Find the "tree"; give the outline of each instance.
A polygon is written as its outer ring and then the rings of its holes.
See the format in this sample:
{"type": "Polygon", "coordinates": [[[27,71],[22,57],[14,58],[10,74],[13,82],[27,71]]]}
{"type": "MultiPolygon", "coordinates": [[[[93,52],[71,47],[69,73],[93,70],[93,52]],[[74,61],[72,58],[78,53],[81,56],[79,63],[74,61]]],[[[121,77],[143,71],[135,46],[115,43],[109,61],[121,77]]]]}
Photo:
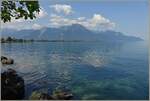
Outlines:
{"type": "Polygon", "coordinates": [[[5,39],[3,38],[1,38],[1,43],[4,43],[5,41],[5,39]]]}
{"type": "Polygon", "coordinates": [[[27,19],[32,19],[36,18],[35,13],[39,13],[40,11],[40,9],[38,1],[31,1],[19,0],[21,1],[17,0],[19,1],[15,0],[4,0],[2,1],[1,2],[1,19],[4,23],[6,22],[10,22],[12,18],[12,17],[16,19],[23,18],[26,20],[27,19]]]}
{"type": "Polygon", "coordinates": [[[6,41],[11,42],[12,40],[11,36],[10,38],[9,36],[6,40],[6,41]]]}

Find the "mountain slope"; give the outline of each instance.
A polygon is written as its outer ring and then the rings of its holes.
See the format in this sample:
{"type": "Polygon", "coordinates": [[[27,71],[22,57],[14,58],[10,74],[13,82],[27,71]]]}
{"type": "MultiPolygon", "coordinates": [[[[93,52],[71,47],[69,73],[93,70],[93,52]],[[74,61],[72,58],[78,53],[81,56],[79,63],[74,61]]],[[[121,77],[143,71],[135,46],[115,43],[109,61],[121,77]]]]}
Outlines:
{"type": "Polygon", "coordinates": [[[6,37],[8,36],[12,36],[12,37],[28,39],[43,40],[67,40],[65,41],[75,40],[92,41],[138,41],[143,39],[139,39],[141,38],[131,36],[127,36],[120,32],[111,31],[107,31],[95,32],[87,29],[81,25],[77,24],[74,24],[70,26],[65,26],[58,28],[45,28],[38,30],[28,29],[30,30],[22,30],[18,31],[10,30],[2,30],[2,36],[6,37]]]}

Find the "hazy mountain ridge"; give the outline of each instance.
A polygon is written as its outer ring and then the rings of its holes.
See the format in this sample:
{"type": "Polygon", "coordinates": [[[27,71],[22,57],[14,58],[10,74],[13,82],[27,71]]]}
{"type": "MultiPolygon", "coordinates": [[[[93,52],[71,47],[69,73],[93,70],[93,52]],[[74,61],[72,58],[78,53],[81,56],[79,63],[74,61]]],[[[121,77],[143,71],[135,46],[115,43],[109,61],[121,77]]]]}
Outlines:
{"type": "Polygon", "coordinates": [[[67,40],[65,41],[71,40],[75,40],[92,41],[138,41],[142,40],[141,38],[130,36],[124,35],[123,33],[119,32],[112,31],[108,30],[108,31],[95,32],[87,29],[81,25],[77,24],[72,24],[74,25],[59,27],[61,28],[43,28],[39,30],[30,29],[17,31],[18,30],[6,29],[2,30],[2,36],[5,37],[9,36],[17,38],[30,39],[41,40],[67,40]]]}

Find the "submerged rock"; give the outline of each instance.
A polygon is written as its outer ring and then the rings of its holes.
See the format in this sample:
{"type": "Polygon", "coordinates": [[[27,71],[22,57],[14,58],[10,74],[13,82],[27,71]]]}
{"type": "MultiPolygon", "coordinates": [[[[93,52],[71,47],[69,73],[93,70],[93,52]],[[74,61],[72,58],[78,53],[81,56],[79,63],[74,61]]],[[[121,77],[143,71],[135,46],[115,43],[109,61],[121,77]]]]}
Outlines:
{"type": "Polygon", "coordinates": [[[23,78],[18,75],[16,71],[12,69],[8,69],[8,70],[2,73],[1,74],[1,99],[4,100],[16,100],[23,99],[24,97],[25,90],[24,86],[24,82],[23,78]]]}
{"type": "Polygon", "coordinates": [[[57,90],[53,92],[52,98],[55,100],[69,100],[73,98],[73,94],[71,93],[60,90],[57,90]]]}
{"type": "Polygon", "coordinates": [[[14,60],[13,59],[2,56],[1,57],[1,63],[4,64],[13,64],[14,62],[14,60]]]}
{"type": "Polygon", "coordinates": [[[46,93],[42,93],[37,91],[35,91],[31,93],[33,94],[28,98],[31,100],[52,100],[52,97],[46,93]]]}
{"type": "Polygon", "coordinates": [[[59,90],[60,91],[56,90],[58,91],[54,91],[52,95],[46,94],[48,93],[43,93],[36,91],[33,92],[29,99],[32,100],[71,100],[73,96],[71,93],[66,92],[59,90]]]}

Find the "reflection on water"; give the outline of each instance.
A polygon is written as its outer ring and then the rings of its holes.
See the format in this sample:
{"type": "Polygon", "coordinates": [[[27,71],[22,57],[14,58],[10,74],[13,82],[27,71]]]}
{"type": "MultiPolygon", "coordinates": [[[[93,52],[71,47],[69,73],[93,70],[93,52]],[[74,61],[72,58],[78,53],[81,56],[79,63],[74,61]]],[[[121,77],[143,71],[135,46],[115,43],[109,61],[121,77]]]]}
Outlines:
{"type": "Polygon", "coordinates": [[[22,75],[25,80],[26,86],[26,99],[33,90],[41,90],[51,91],[56,88],[59,87],[65,88],[71,90],[75,95],[74,99],[148,99],[148,56],[146,48],[142,43],[127,43],[123,44],[110,43],[88,42],[68,42],[60,43],[58,42],[54,43],[52,42],[42,43],[26,43],[22,44],[20,43],[6,44],[2,44],[2,55],[4,55],[12,58],[15,60],[15,64],[10,66],[3,66],[2,71],[8,68],[13,68],[18,71],[20,75],[22,75]]]}
{"type": "Polygon", "coordinates": [[[99,54],[97,53],[99,52],[93,51],[88,51],[83,55],[82,59],[84,60],[82,60],[83,62],[91,65],[95,67],[99,67],[105,64],[106,62],[106,61],[105,57],[99,54]]]}

